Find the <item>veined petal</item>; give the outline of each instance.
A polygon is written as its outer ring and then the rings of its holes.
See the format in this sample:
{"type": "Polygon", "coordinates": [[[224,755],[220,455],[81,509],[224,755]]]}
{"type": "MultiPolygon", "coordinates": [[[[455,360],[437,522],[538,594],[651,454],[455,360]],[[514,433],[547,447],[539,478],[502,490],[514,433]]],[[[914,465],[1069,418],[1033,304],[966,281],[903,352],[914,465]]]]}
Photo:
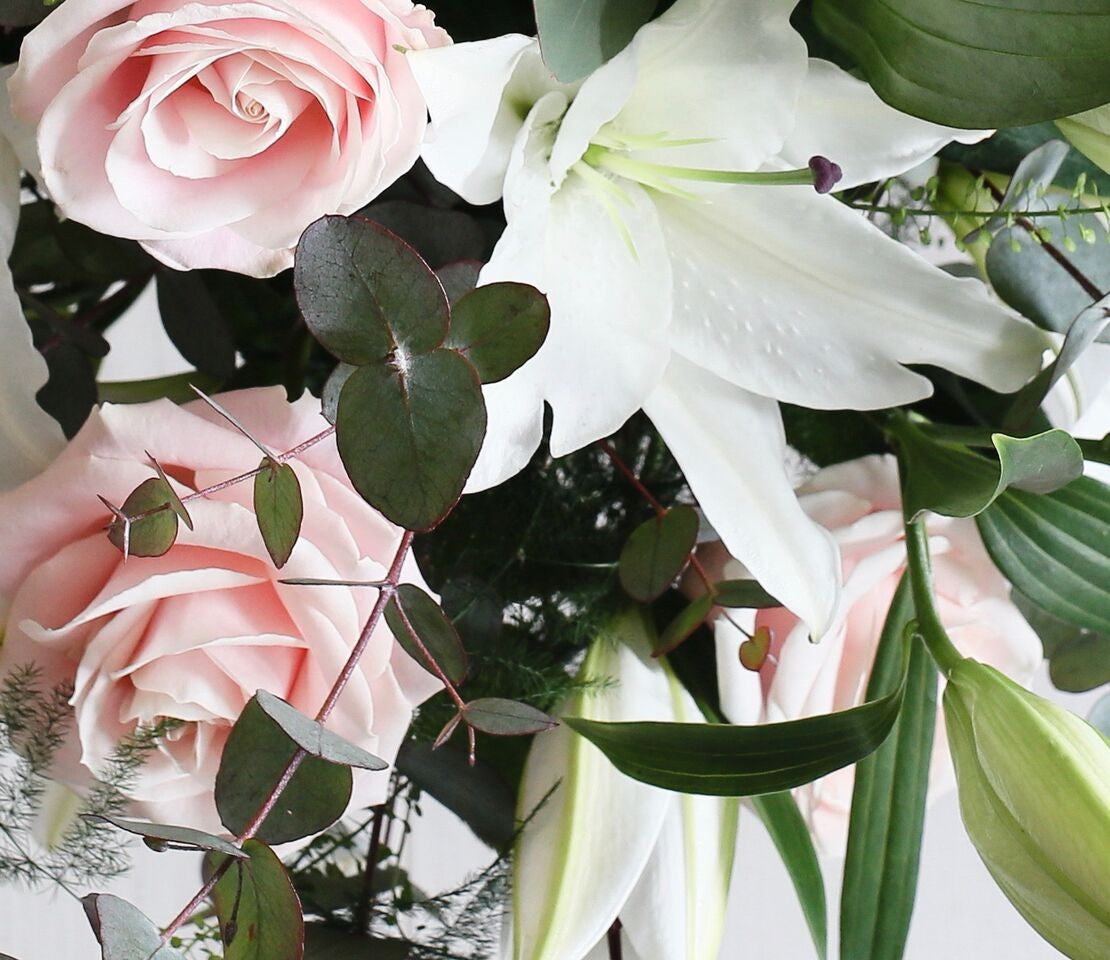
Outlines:
{"type": "MultiPolygon", "coordinates": [[[[529,819],[515,848],[513,870],[514,959],[519,960],[582,960],[607,931],[638,880],[656,844],[667,811],[676,803],[674,794],[627,778],[593,745],[563,726],[536,738],[526,764],[518,809],[520,819],[529,819]]],[[[563,712],[601,721],[673,720],[673,704],[664,668],[649,658],[640,612],[632,611],[616,624],[610,635],[599,638],[589,652],[580,675],[583,680],[613,680],[617,683],[580,692],[566,705],[563,712]]]]}
{"type": "Polygon", "coordinates": [[[0,130],[0,343],[4,344],[0,357],[0,492],[16,487],[43,470],[64,446],[64,437],[58,424],[37,403],[36,394],[49,377],[44,359],[34,346],[30,330],[25,320],[7,263],[11,250],[19,217],[20,163],[4,138],[5,130],[0,130]]]}
{"type": "Polygon", "coordinates": [[[804,514],[785,472],[785,436],[776,403],[745,391],[682,358],[674,356],[659,387],[643,406],[678,462],[696,498],[731,554],[745,564],[761,585],[805,622],[814,636],[822,636],[834,620],[840,581],[840,556],[831,536],[804,514]]]}
{"type": "Polygon", "coordinates": [[[806,44],[788,22],[794,0],[679,0],[665,14],[642,28],[621,57],[636,58],[637,77],[634,89],[613,125],[624,133],[648,136],[664,134],[673,139],[709,139],[713,142],[642,153],[645,158],[678,165],[754,171],[779,150],[791,128],[794,105],[807,68],[806,44]]]}
{"type": "MultiPolygon", "coordinates": [[[[657,844],[644,872],[620,914],[625,933],[642,960],[717,960],[720,949],[737,836],[739,799],[680,794],[667,813],[657,844]]],[[[666,669],[672,697],[676,722],[704,722],[704,718],[694,701],[670,670],[666,669]]]]}
{"type": "Polygon", "coordinates": [[[500,197],[513,145],[531,107],[549,90],[569,91],[574,88],[558,83],[542,63],[536,39],[513,34],[489,40],[411,52],[406,55],[427,102],[432,122],[421,156],[435,177],[472,204],[491,203],[500,197]]]}
{"type": "Polygon", "coordinates": [[[845,206],[806,187],[743,186],[709,191],[703,205],[662,196],[656,201],[672,255],[676,296],[672,341],[677,352],[745,389],[770,397],[815,408],[877,409],[916,401],[932,393],[930,381],[902,364],[934,364],[1003,392],[1016,390],[1038,371],[1045,340],[1033,325],[992,301],[979,280],[953,277],[933,266],[845,206]]]}
{"type": "Polygon", "coordinates": [[[993,131],[962,130],[931,123],[908,115],[886,104],[867,83],[854,77],[827,60],[811,59],[797,104],[794,127],[780,153],[786,167],[802,169],[813,155],[824,155],[839,165],[844,174],[836,189],[844,189],[903,173],[927,159],[949,142],[977,143],[993,131]]]}

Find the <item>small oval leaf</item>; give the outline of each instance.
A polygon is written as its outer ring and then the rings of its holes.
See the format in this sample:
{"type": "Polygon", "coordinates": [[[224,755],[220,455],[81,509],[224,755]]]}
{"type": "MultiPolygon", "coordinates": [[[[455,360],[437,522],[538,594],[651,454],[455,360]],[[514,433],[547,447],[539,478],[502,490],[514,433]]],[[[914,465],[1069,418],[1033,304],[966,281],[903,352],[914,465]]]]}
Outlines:
{"type": "Polygon", "coordinates": [[[699,522],[697,511],[691,506],[678,506],[672,508],[660,517],[653,517],[636,528],[626,542],[619,560],[618,571],[621,584],[629,595],[642,602],[651,602],[664,593],[685,567],[696,544],[699,522]]]}
{"type": "Polygon", "coordinates": [[[415,584],[401,584],[391,599],[385,611],[386,620],[397,641],[415,661],[430,672],[435,672],[428,663],[424,653],[415,642],[401,617],[400,610],[404,610],[404,615],[426,649],[449,679],[456,685],[462,683],[468,670],[468,657],[454,626],[436,601],[415,584]]]}
{"type": "Polygon", "coordinates": [[[481,286],[464,296],[454,304],[451,314],[451,326],[444,346],[456,349],[474,365],[483,384],[498,382],[508,377],[536,354],[547,337],[550,324],[550,308],[546,297],[535,288],[526,284],[511,282],[502,282],[481,286]]]}
{"type": "Polygon", "coordinates": [[[201,850],[218,852],[234,858],[244,858],[248,855],[227,840],[193,828],[166,825],[104,815],[86,815],[88,819],[101,820],[111,824],[121,830],[160,844],[160,849],[201,850]]]}
{"type": "Polygon", "coordinates": [[[263,458],[259,473],[255,475],[253,503],[258,525],[266,547],[275,566],[280,569],[287,562],[298,539],[303,518],[303,503],[299,481],[291,465],[263,458]]]}
{"type": "Polygon", "coordinates": [[[328,729],[314,719],[308,717],[282,699],[264,690],[259,690],[255,697],[258,704],[265,712],[293,741],[313,756],[337,764],[371,770],[384,770],[389,766],[386,762],[328,729]]]}
{"type": "Polygon", "coordinates": [[[464,720],[476,729],[488,734],[500,736],[520,736],[538,733],[552,728],[558,725],[558,721],[544,712],[521,702],[499,698],[482,698],[469,702],[462,711],[464,720]]]}
{"type": "Polygon", "coordinates": [[[756,609],[782,606],[778,600],[765,591],[759,583],[753,580],[733,579],[714,584],[714,601],[716,605],[731,608],[743,608],[756,609]]]}
{"type": "Polygon", "coordinates": [[[120,509],[129,522],[118,520],[109,527],[109,541],[128,556],[145,557],[159,557],[168,552],[176,540],[178,529],[178,517],[171,506],[175,496],[167,483],[156,476],[141,483],[128,497],[120,509]]]}

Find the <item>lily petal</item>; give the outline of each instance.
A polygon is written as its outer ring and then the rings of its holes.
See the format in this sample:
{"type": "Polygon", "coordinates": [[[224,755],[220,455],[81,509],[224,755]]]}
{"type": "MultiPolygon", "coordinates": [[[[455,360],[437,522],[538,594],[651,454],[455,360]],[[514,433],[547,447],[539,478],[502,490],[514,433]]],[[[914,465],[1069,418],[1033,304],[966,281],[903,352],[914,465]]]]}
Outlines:
{"type": "MultiPolygon", "coordinates": [[[[644,872],[620,914],[623,928],[641,960],[717,960],[720,950],[737,836],[739,799],[680,795],[667,813],[658,842],[644,872]]],[[[666,668],[674,705],[674,720],[681,722],[704,722],[704,718],[694,701],[670,670],[666,668]]]]}
{"type": "MultiPolygon", "coordinates": [[[[596,747],[563,726],[536,738],[525,767],[518,810],[519,817],[527,820],[514,853],[513,875],[514,957],[518,960],[582,960],[604,936],[638,880],[654,848],[667,813],[676,800],[673,793],[645,785],[622,775],[596,747]]],[[[630,612],[591,647],[580,675],[585,680],[617,680],[617,684],[583,691],[572,698],[563,712],[606,721],[674,719],[668,680],[661,666],[649,658],[640,612],[630,612]]]]}
{"type": "Polygon", "coordinates": [[[916,401],[932,393],[930,381],[902,364],[934,364],[1004,392],[1016,390],[1038,371],[1045,340],[1034,326],[991,300],[981,281],[947,275],[836,200],[804,187],[749,186],[712,191],[702,206],[663,196],[656,199],[673,258],[676,299],[672,342],[679,353],[743,388],[770,397],[818,409],[877,409],[916,401]]]}
{"type": "Polygon", "coordinates": [[[517,34],[512,34],[488,40],[409,52],[406,56],[428,104],[432,122],[421,156],[435,177],[472,204],[492,203],[500,197],[513,145],[524,122],[526,110],[548,91],[574,89],[558,83],[542,63],[537,40],[517,34]]]}
{"type": "Polygon", "coordinates": [[[886,104],[870,85],[825,60],[811,59],[796,107],[795,125],[780,153],[786,167],[801,168],[815,155],[826,156],[840,166],[843,176],[836,189],[845,189],[900,174],[920,164],[953,140],[967,144],[979,142],[993,132],[988,130],[963,130],[931,123],[908,115],[886,104]]]}
{"type": "Polygon", "coordinates": [[[804,513],[785,472],[786,443],[781,418],[775,402],[747,392],[680,357],[674,356],[659,387],[643,406],[679,463],[699,503],[731,554],[744,563],[762,586],[805,621],[814,636],[822,636],[834,619],[840,580],[840,556],[831,536],[804,513]]]}

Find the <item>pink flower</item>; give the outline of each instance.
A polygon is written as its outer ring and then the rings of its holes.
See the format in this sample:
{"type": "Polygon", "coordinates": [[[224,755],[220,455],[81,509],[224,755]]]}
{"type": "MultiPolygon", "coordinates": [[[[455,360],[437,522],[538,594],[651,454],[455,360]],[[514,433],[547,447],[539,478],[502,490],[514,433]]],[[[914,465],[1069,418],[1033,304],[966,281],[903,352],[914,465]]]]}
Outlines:
{"type": "Polygon", "coordinates": [[[10,85],[16,111],[39,124],[38,143],[46,186],[67,215],[105,233],[139,240],[155,257],[176,268],[216,267],[258,276],[272,275],[292,265],[292,250],[305,226],[324,214],[355,212],[410,168],[417,158],[426,125],[426,106],[404,53],[451,43],[428,9],[409,0],[164,0],[67,0],[23,41],[19,68],[10,85]]]}
{"type": "MultiPolygon", "coordinates": [[[[737,651],[745,636],[723,616],[715,622],[721,702],[728,719],[738,723],[776,722],[845,709],[861,703],[882,627],[906,562],[897,468],[893,456],[871,456],[824,469],[798,491],[805,511],[832,533],[840,548],[845,579],[843,601],[836,627],[818,644],[811,643],[805,626],[785,608],[762,610],[754,618],[754,626],[767,626],[773,633],[770,654],[758,674],[743,669],[737,651]]],[[[1027,686],[1041,658],[1041,643],[1009,598],[1009,587],[986,553],[973,520],[930,516],[927,523],[933,557],[935,583],[942,619],[960,652],[996,667],[1027,686]]],[[[845,768],[800,789],[795,794],[822,851],[831,854],[844,853],[855,768],[845,768]]],[[[942,720],[939,714],[929,785],[934,795],[955,785],[942,720]]],[[[725,564],[725,576],[742,575],[735,560],[725,564]]]]}
{"type": "MultiPolygon", "coordinates": [[[[163,558],[124,560],[104,534],[107,515],[96,494],[118,503],[153,473],[144,451],[159,459],[182,495],[257,468],[261,454],[247,439],[199,401],[184,407],[159,401],[140,405],[103,406],[44,473],[0,498],[0,673],[31,662],[41,668],[45,685],[73,682],[74,730],[53,772],[57,779],[80,789],[130,731],[165,717],[185,721],[150,756],[130,794],[137,812],[159,820],[212,829],[218,826],[212,792],[223,744],[236,717],[259,687],[279,695],[310,716],[318,710],[361,630],[376,596],[374,589],[282,585],[278,578],[382,579],[403,533],[357,497],[345,476],[333,439],[320,442],[294,461],[305,505],[301,537],[282,571],[274,569],[257,528],[250,481],[188,504],[195,530],[181,526],[178,541],[163,558]]],[[[393,760],[416,706],[439,688],[439,683],[401,649],[383,624],[376,632],[328,726],[386,760],[393,760]]],[[[327,427],[310,396],[289,405],[279,387],[225,394],[219,401],[274,451],[289,449],[327,427]]],[[[381,802],[387,781],[385,774],[356,773],[355,804],[381,802]]],[[[424,584],[410,556],[402,579],[424,584]]]]}

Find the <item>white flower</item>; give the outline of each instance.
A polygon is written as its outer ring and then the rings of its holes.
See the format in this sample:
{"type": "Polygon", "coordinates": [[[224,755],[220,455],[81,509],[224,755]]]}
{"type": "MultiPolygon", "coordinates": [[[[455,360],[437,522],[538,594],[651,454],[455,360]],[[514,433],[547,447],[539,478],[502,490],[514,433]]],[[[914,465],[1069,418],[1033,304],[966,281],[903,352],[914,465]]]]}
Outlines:
{"type": "Polygon", "coordinates": [[[0,492],[13,488],[38,473],[49,464],[64,444],[64,438],[57,423],[37,405],[36,395],[47,379],[47,365],[33,344],[7,262],[13,248],[20,208],[20,166],[33,171],[37,165],[27,132],[12,118],[6,92],[6,80],[13,67],[0,71],[0,492]]]}
{"type": "Polygon", "coordinates": [[[608,435],[641,406],[659,429],[721,538],[765,586],[821,634],[830,621],[839,579],[836,547],[798,506],[782,468],[784,441],[776,400],[820,408],[882,408],[928,396],[931,384],[903,364],[935,364],[1003,391],[1019,388],[1038,368],[1042,340],[1033,328],[992,302],[978,281],[954,279],[926,263],[845,206],[807,186],[772,185],[742,172],[776,173],[797,185],[810,158],[823,154],[842,167],[844,188],[908,170],[953,138],[980,139],[982,132],[955,131],[906,116],[883,104],[870,88],[825,61],[808,59],[804,42],[788,23],[792,3],[779,0],[679,0],[666,14],[641,29],[627,49],[576,87],[558,84],[543,68],[536,41],[518,35],[409,55],[434,120],[424,158],[436,177],[474,203],[504,198],[508,227],[480,281],[528,281],[548,294],[553,312],[550,336],[541,351],[512,377],[485,390],[490,429],[470,489],[494,485],[523,467],[541,439],[544,401],[553,407],[551,452],[558,457],[608,435]],[[726,184],[702,182],[706,170],[722,172],[726,184]]]}
{"type": "MultiPolygon", "coordinates": [[[[527,820],[514,852],[512,957],[516,960],[578,960],[609,956],[603,942],[617,916],[622,921],[626,960],[716,960],[719,952],[736,838],[739,800],[678,794],[638,782],[620,773],[598,749],[564,725],[535,739],[523,776],[517,815],[527,820]]],[[[564,706],[564,714],[606,721],[641,720],[704,722],[698,707],[668,668],[650,657],[641,613],[629,612],[591,647],[579,679],[610,684],[580,692],[564,706]]]]}

